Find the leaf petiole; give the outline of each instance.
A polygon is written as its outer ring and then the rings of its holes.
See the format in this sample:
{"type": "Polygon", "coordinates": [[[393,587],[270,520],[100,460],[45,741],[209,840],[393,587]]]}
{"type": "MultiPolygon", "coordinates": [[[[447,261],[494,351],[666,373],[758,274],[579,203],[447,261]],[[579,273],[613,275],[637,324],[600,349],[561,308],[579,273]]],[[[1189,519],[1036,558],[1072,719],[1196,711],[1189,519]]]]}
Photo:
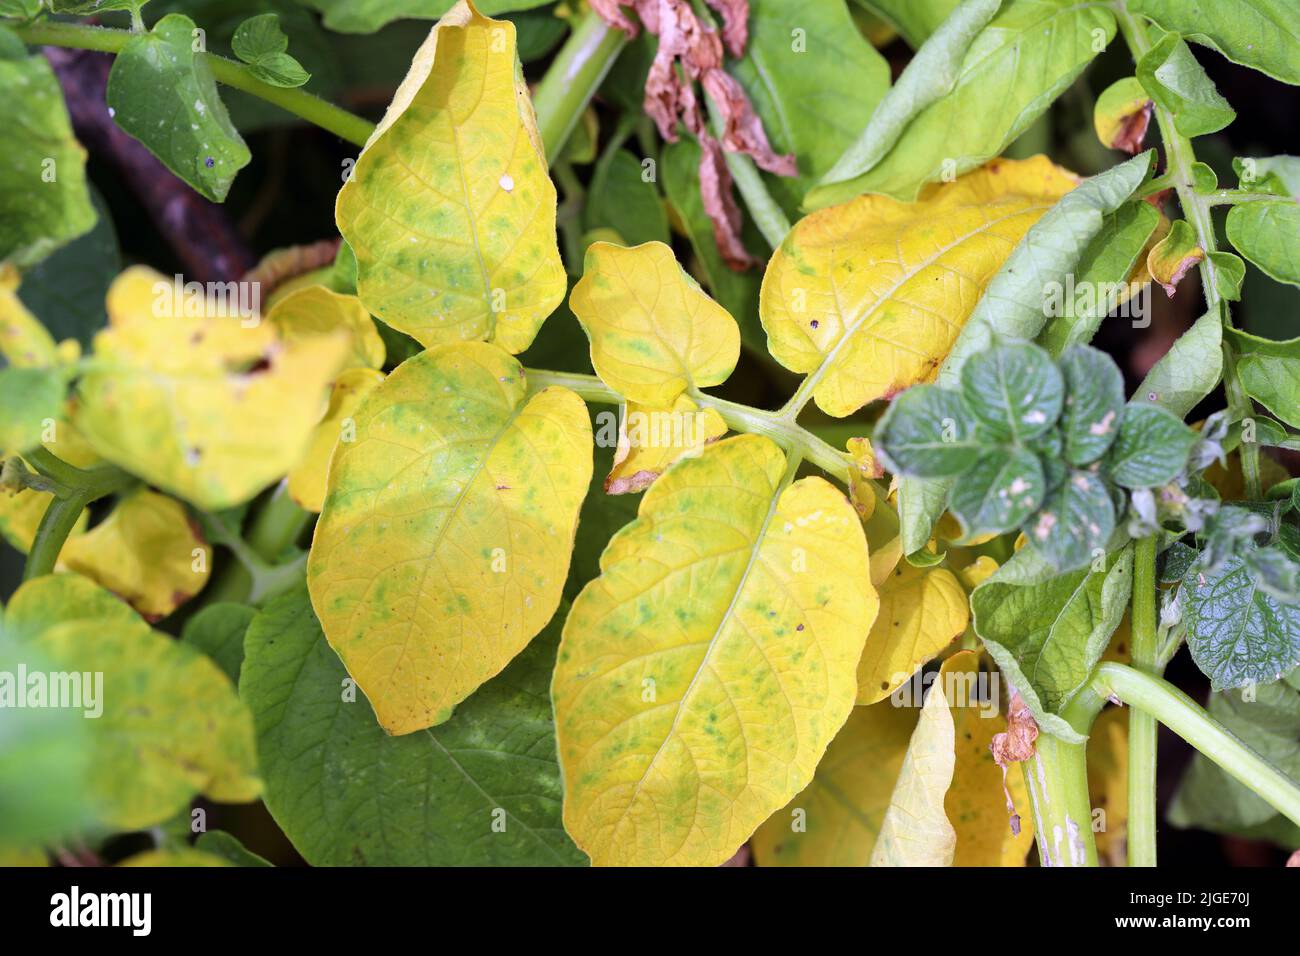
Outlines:
{"type": "Polygon", "coordinates": [[[84,508],[94,501],[128,487],[137,481],[134,477],[111,464],[88,469],[78,468],[63,461],[43,447],[39,446],[24,455],[29,463],[43,476],[49,480],[49,491],[53,496],[40,522],[24,568],[23,581],[52,573],[63,546],[84,508]]]}

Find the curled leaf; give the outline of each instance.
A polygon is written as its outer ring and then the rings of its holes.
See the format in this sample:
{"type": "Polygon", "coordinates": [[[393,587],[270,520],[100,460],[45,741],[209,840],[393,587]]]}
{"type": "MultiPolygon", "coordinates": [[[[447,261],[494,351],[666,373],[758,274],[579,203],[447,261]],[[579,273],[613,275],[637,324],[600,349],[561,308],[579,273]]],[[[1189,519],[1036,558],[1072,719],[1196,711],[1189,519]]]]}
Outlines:
{"type": "Polygon", "coordinates": [[[639,493],[644,490],[677,459],[697,456],[705,445],[723,436],[727,430],[727,424],[714,409],[699,410],[695,402],[685,396],[678,396],[671,410],[665,411],[628,403],[620,422],[618,441],[611,470],[605,481],[604,489],[607,494],[639,493]]]}
{"type": "Polygon", "coordinates": [[[1172,223],[1169,233],[1152,248],[1147,257],[1147,267],[1150,274],[1161,286],[1170,298],[1174,295],[1178,283],[1189,270],[1205,258],[1205,251],[1198,245],[1196,233],[1185,220],[1177,220],[1172,223]]]}
{"type": "Polygon", "coordinates": [[[1155,104],[1136,77],[1128,77],[1115,82],[1098,97],[1094,110],[1094,129],[1103,145],[1135,155],[1141,150],[1154,109],[1155,104]]]}

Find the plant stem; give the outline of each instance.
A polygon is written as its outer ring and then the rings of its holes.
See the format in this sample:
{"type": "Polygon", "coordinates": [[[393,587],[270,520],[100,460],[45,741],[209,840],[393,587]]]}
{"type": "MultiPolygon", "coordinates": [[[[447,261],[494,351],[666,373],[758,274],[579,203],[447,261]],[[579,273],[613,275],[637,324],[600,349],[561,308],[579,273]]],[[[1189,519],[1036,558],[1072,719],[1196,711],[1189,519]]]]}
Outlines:
{"type": "Polygon", "coordinates": [[[621,31],[611,27],[593,10],[583,15],[534,91],[532,98],[539,132],[545,148],[548,164],[553,163],[558,156],[582,113],[612,66],[627,39],[621,31]]]}
{"type": "MultiPolygon", "coordinates": [[[[712,396],[691,388],[687,394],[701,407],[715,410],[732,429],[762,435],[774,441],[789,453],[798,455],[844,483],[848,480],[848,458],[827,443],[800,426],[776,413],[759,410],[712,396]]],[[[593,375],[526,369],[530,393],[554,385],[566,387],[588,402],[617,405],[625,401],[622,396],[593,375]]]]}
{"type": "Polygon", "coordinates": [[[1095,838],[1093,834],[1086,765],[1086,743],[1069,743],[1047,734],[1040,734],[1036,742],[1034,756],[1021,765],[1029,794],[1040,858],[1042,866],[1098,866],[1095,838]]]}
{"type": "Polygon", "coordinates": [[[110,465],[81,469],[62,461],[43,447],[39,446],[24,455],[33,467],[53,483],[51,490],[53,496],[42,517],[24,568],[23,581],[53,572],[62,548],[84,508],[94,501],[134,484],[136,479],[120,469],[110,465]]]}
{"type": "MultiPolygon", "coordinates": [[[[749,156],[723,149],[724,159],[739,192],[755,223],[769,245],[774,250],[778,248],[792,227],[785,213],[769,192],[758,168],[749,156]]],[[[721,136],[724,125],[711,97],[706,96],[706,104],[711,124],[716,135],[721,136]]]]}
{"type": "MultiPolygon", "coordinates": [[[[199,53],[219,82],[258,97],[302,118],[358,146],[363,146],[374,129],[373,123],[301,89],[276,87],[256,79],[245,65],[211,53],[199,53]]],[[[89,50],[117,54],[132,40],[140,35],[131,31],[74,23],[47,21],[11,27],[23,41],[33,45],[45,45],[89,50]]]]}
{"type": "Polygon", "coordinates": [[[293,546],[313,516],[299,506],[288,494],[288,482],[283,479],[257,511],[244,538],[252,552],[264,561],[273,564],[279,560],[287,549],[293,546]]]}
{"type": "MultiPolygon", "coordinates": [[[[1217,240],[1210,209],[1213,204],[1195,192],[1192,170],[1196,157],[1190,140],[1177,131],[1172,114],[1157,104],[1154,111],[1166,151],[1166,176],[1172,180],[1185,216],[1197,233],[1198,243],[1206,255],[1198,265],[1207,309],[1217,314],[1225,327],[1232,325],[1228,304],[1220,297],[1212,254],[1217,251],[1217,240]]],[[[1223,377],[1229,408],[1237,421],[1254,415],[1253,406],[1239,379],[1235,351],[1226,337],[1223,343],[1223,377]]],[[[1142,19],[1129,11],[1124,0],[1117,0],[1114,7],[1119,26],[1136,62],[1153,47],[1142,19]]],[[[1250,443],[1240,449],[1247,498],[1259,498],[1261,493],[1259,443],[1250,443]]]]}
{"type": "MultiPolygon", "coordinates": [[[[1130,866],[1156,866],[1156,789],[1157,729],[1155,718],[1144,710],[1133,708],[1129,716],[1128,843],[1128,861],[1130,866]]],[[[1157,537],[1153,535],[1136,541],[1130,621],[1133,665],[1144,672],[1159,676],[1155,569],[1157,537]]]]}
{"type": "Polygon", "coordinates": [[[1104,662],[1098,668],[1091,682],[1095,693],[1108,697],[1112,696],[1131,706],[1147,712],[1294,823],[1300,826],[1300,785],[1261,756],[1210,716],[1188,696],[1162,679],[1115,662],[1104,662]]]}

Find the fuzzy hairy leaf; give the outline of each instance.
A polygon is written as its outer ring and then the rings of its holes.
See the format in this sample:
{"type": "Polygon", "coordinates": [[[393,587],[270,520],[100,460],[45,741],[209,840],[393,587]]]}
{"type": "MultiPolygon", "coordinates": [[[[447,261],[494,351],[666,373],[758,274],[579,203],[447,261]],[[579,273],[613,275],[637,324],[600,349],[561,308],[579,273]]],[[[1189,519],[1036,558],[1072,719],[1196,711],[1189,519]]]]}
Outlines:
{"type": "Polygon", "coordinates": [[[1083,345],[1070,348],[1059,361],[1068,391],[1062,422],[1065,460],[1075,467],[1089,465],[1102,457],[1115,441],[1125,406],[1124,376],[1114,360],[1099,350],[1083,345]]]}
{"type": "Polygon", "coordinates": [[[1166,30],[1181,34],[1196,42],[1212,47],[1234,62],[1251,67],[1290,84],[1300,84],[1300,29],[1297,25],[1294,7],[1288,0],[1129,0],[1128,6],[1134,12],[1144,14],[1166,30]]]}
{"type": "Polygon", "coordinates": [[[1178,338],[1168,352],[1152,367],[1134,395],[1134,402],[1151,402],[1181,418],[1185,416],[1217,386],[1222,372],[1222,346],[1223,324],[1217,311],[1211,311],[1199,318],[1190,329],[1178,338]]]}
{"type": "Polygon", "coordinates": [[[1238,372],[1243,387],[1249,395],[1280,419],[1295,427],[1300,427],[1300,338],[1283,341],[1270,340],[1231,328],[1227,333],[1239,357],[1238,372]]]}
{"type": "Polygon", "coordinates": [[[365,698],[345,698],[346,671],[324,637],[304,590],[297,589],[271,601],[250,625],[239,693],[254,713],[269,810],[297,849],[311,865],[427,866],[432,865],[577,865],[583,858],[560,827],[560,788],[547,687],[562,615],[505,669],[459,707],[453,719],[417,734],[395,738],[385,734],[365,698]]]}
{"type": "MultiPolygon", "coordinates": [[[[953,182],[929,187],[917,203],[903,203],[881,196],[867,196],[805,217],[790,231],[766,268],[760,300],[760,313],[773,357],[792,371],[812,374],[818,379],[813,395],[819,408],[839,418],[878,398],[885,398],[928,378],[948,353],[989,282],[1015,246],[1056,201],[1076,186],[1075,177],[1041,157],[1024,161],[998,160],[953,182]]],[[[1036,308],[1041,316],[1041,293],[1036,308]]]]}
{"type": "Polygon", "coordinates": [[[1219,131],[1235,120],[1236,113],[1218,92],[1191,50],[1178,34],[1170,33],[1161,38],[1137,63],[1137,76],[1143,87],[1157,105],[1172,114],[1177,131],[1187,137],[1196,137],[1219,131]]]}
{"type": "Polygon", "coordinates": [[[556,192],[550,180],[532,108],[518,65],[513,23],[488,19],[463,2],[448,12],[430,32],[384,117],[361,154],[336,203],[336,224],[357,257],[357,292],[369,311],[426,346],[465,340],[488,340],[515,354],[527,349],[544,320],[562,300],[566,285],[555,232],[556,192]]]}
{"type": "Polygon", "coordinates": [[[653,484],[642,500],[637,519],[613,537],[601,558],[601,574],[577,597],[565,627],[552,689],[565,791],[565,827],[596,865],[717,865],[727,860],[758,826],[810,782],[818,761],[852,709],[856,691],[855,670],[879,601],[867,577],[868,551],[858,517],[842,494],[820,478],[806,478],[783,489],[786,459],[774,443],[758,436],[743,435],[708,446],[699,457],[681,462],[653,484]]]}
{"type": "Polygon", "coordinates": [[[1050,429],[1060,416],[1064,401],[1064,382],[1061,372],[1046,351],[1031,344],[1009,344],[974,356],[964,365],[961,375],[961,392],[968,408],[979,421],[986,433],[997,439],[1018,442],[1035,437],[1050,429]]]}
{"type": "Polygon", "coordinates": [[[1122,487],[1131,488],[1157,487],[1170,481],[1186,468],[1192,446],[1197,442],[1197,433],[1172,413],[1157,405],[1137,403],[1125,408],[1116,440],[1110,450],[1107,461],[1112,479],[1122,487]]]}
{"type": "Polygon", "coordinates": [[[565,388],[548,388],[529,398],[522,368],[514,358],[487,342],[437,346],[408,359],[365,397],[354,413],[355,442],[338,442],[330,465],[327,493],[306,569],[312,600],[327,637],[390,734],[407,734],[448,720],[453,708],[509,663],[545,625],[558,605],[573,545],[578,510],[590,481],[592,437],[585,404],[565,388]]]}
{"type": "Polygon", "coordinates": [[[1105,570],[1084,569],[1061,574],[1031,548],[1024,548],[974,591],[971,601],[975,629],[1004,674],[1024,698],[1043,730],[1076,743],[1081,737],[1057,714],[1089,677],[1123,615],[1131,590],[1132,548],[1126,548],[1109,556],[1105,570]]]}

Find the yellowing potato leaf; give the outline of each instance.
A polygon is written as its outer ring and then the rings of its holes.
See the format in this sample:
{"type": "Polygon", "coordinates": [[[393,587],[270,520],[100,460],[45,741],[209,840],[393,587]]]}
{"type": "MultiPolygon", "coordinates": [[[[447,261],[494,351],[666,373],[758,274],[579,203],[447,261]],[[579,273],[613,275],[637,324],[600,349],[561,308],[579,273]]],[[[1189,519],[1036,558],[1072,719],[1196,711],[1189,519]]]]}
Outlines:
{"type": "Polygon", "coordinates": [[[142,488],[121,499],[100,523],[88,532],[69,538],[59,556],[61,565],[92,580],[124,599],[150,622],[166,616],[203,588],[210,575],[208,545],[180,503],[171,498],[142,488]]]}
{"type": "Polygon", "coordinates": [[[97,821],[114,829],[143,829],[163,822],[185,808],[199,792],[218,802],[250,802],[259,796],[252,719],[226,675],[201,652],[152,629],[128,607],[85,578],[74,575],[49,575],[26,582],[15,593],[4,615],[5,634],[53,662],[62,671],[96,675],[92,701],[82,693],[88,712],[100,711],[99,716],[87,721],[91,746],[85,787],[97,821]]]}
{"type": "Polygon", "coordinates": [[[306,452],[301,460],[293,467],[288,476],[288,494],[304,510],[319,513],[326,497],[328,467],[335,446],[339,440],[354,440],[355,423],[352,416],[362,400],[384,380],[384,375],[376,369],[362,367],[348,369],[340,374],[333,386],[325,415],[313,432],[306,452]]]}
{"type": "Polygon", "coordinates": [[[884,699],[905,682],[922,666],[964,633],[969,621],[969,610],[965,592],[955,575],[945,567],[918,568],[903,560],[898,564],[879,590],[880,610],[870,631],[857,670],[858,704],[870,704],[884,699]]]}
{"type": "Polygon", "coordinates": [[[1098,857],[1112,866],[1125,866],[1127,849],[1128,793],[1128,742],[1129,710],[1121,708],[1107,708],[1094,723],[1087,744],[1087,775],[1098,857]]]}
{"type": "Polygon", "coordinates": [[[773,357],[792,371],[812,374],[816,404],[829,414],[842,417],[871,402],[932,378],[989,282],[1024,234],[1078,180],[1042,156],[1027,160],[996,160],[950,183],[927,186],[916,204],[872,194],[804,217],[790,232],[767,266],[760,295],[760,315],[773,357]]]}
{"type": "Polygon", "coordinates": [[[18,368],[39,368],[54,365],[58,357],[58,351],[52,336],[24,305],[17,294],[19,274],[11,264],[0,267],[0,353],[9,365],[18,368]]]}
{"type": "Polygon", "coordinates": [[[995,734],[1006,731],[1006,720],[1000,715],[995,698],[981,703],[977,695],[979,672],[977,652],[961,651],[948,658],[942,665],[939,678],[944,684],[954,728],[955,756],[953,780],[944,799],[944,810],[957,835],[953,866],[1023,866],[1033,839],[1032,825],[1028,823],[1028,796],[1022,773],[1006,774],[1006,793],[1003,788],[1003,774],[989,749],[995,734]],[[1018,818],[1014,831],[1006,802],[1009,795],[1018,814],[1026,817],[1023,827],[1018,818]]]}
{"type": "Polygon", "coordinates": [[[349,337],[350,349],[346,361],[347,367],[382,368],[386,353],[384,343],[369,312],[356,296],[337,293],[321,285],[308,285],[293,291],[276,301],[266,316],[275,328],[283,342],[291,347],[302,340],[330,334],[339,329],[349,337]]]}
{"type": "Polygon", "coordinates": [[[95,336],[93,357],[79,383],[73,423],[103,458],[209,511],[246,501],[298,461],[321,414],[327,386],[334,379],[348,351],[347,337],[339,333],[304,338],[289,345],[279,338],[270,322],[248,323],[223,312],[222,303],[210,300],[196,305],[169,292],[172,282],[145,268],[133,266],[115,280],[108,294],[109,327],[95,336]]]}
{"type": "Polygon", "coordinates": [[[686,388],[721,384],[733,372],[739,356],[740,334],[735,319],[708,296],[678,264],[670,247],[656,241],[629,248],[597,241],[587,249],[583,276],[573,289],[569,305],[590,339],[592,365],[605,383],[631,401],[658,408],[668,408],[686,388]]]}
{"type": "Polygon", "coordinates": [[[782,809],[773,814],[754,834],[751,845],[757,865],[763,866],[867,866],[915,725],[917,709],[884,703],[855,708],[818,765],[812,782],[782,809]]]}
{"type": "Polygon", "coordinates": [[[585,403],[570,391],[553,386],[529,398],[521,365],[503,350],[484,342],[433,347],[404,362],[364,398],[353,414],[356,441],[337,443],[329,468],[328,489],[307,565],[310,596],[326,637],[373,706],[379,723],[392,735],[410,733],[447,720],[455,706],[508,664],[546,624],[558,606],[573,546],[579,509],[592,475],[592,433],[585,403]]]}
{"type": "Polygon", "coordinates": [[[955,764],[955,729],[942,681],[935,681],[930,687],[916,727],[913,733],[871,856],[870,866],[949,866],[953,862],[957,838],[956,833],[945,812],[945,796],[952,782],[955,764]]]}
{"type": "Polygon", "coordinates": [[[600,558],[601,575],[582,590],[566,622],[552,688],[565,797],[565,829],[597,865],[717,865],[727,860],[758,826],[808,784],[821,757],[853,707],[856,663],[878,600],[867,578],[867,547],[858,517],[843,495],[821,478],[806,478],[786,487],[787,461],[776,445],[764,437],[742,435],[707,446],[699,457],[680,462],[653,484],[642,499],[637,519],[615,535],[600,558]]]}
{"type": "Polygon", "coordinates": [[[556,239],[556,191],[550,179],[529,96],[517,62],[515,24],[486,18],[463,1],[446,13],[417,52],[407,76],[340,193],[336,205],[336,223],[357,257],[359,296],[371,312],[427,346],[466,340],[488,340],[515,354],[528,348],[543,321],[563,299],[566,282],[556,239]]]}
{"type": "Polygon", "coordinates": [[[683,395],[677,398],[669,412],[627,403],[619,431],[619,436],[611,470],[603,487],[607,494],[637,493],[644,490],[676,460],[697,455],[706,444],[719,438],[727,432],[726,423],[714,409],[699,410],[695,402],[683,395]]]}

